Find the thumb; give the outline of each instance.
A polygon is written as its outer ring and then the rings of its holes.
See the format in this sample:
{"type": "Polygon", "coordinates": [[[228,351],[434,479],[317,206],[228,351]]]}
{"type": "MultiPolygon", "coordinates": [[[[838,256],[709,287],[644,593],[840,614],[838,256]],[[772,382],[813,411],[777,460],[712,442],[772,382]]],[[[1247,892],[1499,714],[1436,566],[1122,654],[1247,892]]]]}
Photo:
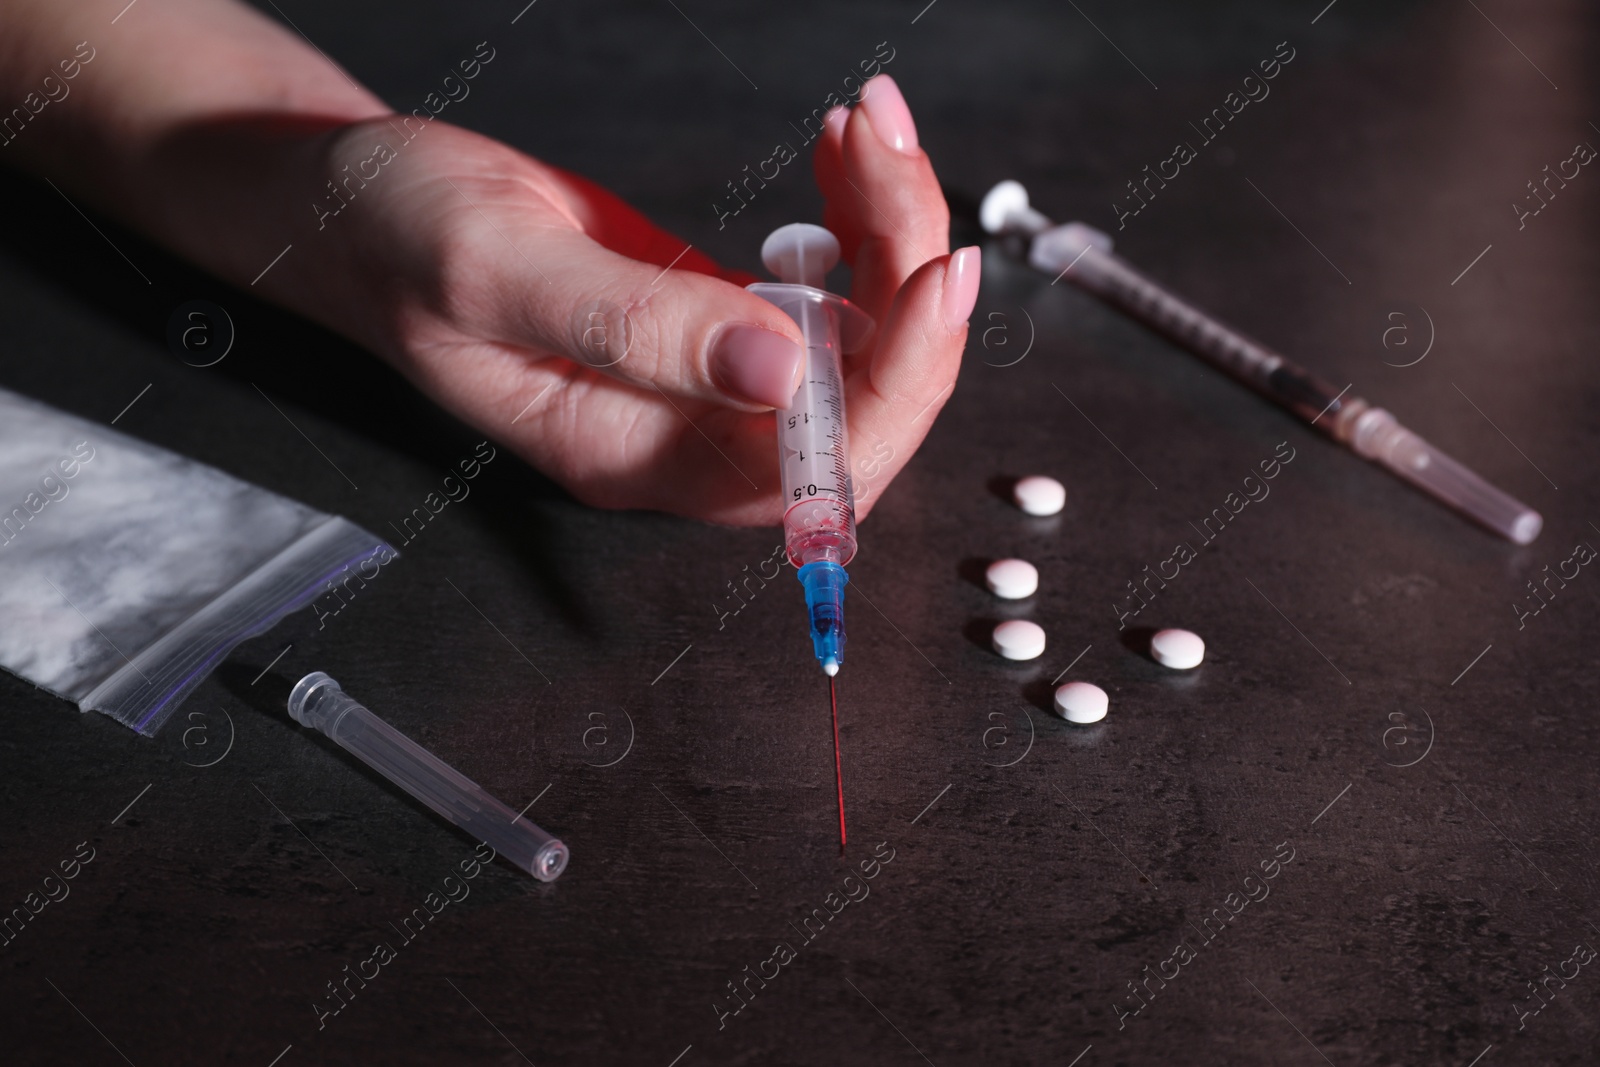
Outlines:
{"type": "Polygon", "coordinates": [[[747,410],[787,406],[800,382],[806,360],[798,328],[782,310],[729,282],[693,271],[660,268],[613,252],[577,230],[530,225],[520,241],[515,228],[502,225],[472,238],[470,257],[485,261],[471,273],[486,273],[463,303],[469,321],[457,323],[505,345],[543,350],[641,388],[747,410]]]}

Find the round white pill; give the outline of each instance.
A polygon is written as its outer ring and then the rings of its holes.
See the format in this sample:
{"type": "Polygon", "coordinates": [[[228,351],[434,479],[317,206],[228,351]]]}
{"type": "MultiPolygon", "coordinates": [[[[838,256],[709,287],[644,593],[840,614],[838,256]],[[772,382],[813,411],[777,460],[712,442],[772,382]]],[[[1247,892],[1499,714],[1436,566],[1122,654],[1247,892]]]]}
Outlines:
{"type": "Polygon", "coordinates": [[[1013,494],[1016,504],[1026,513],[1037,516],[1055,515],[1063,509],[1066,497],[1066,489],[1061,483],[1050,477],[1037,475],[1023,478],[1015,485],[1013,494]]]}
{"type": "Polygon", "coordinates": [[[990,564],[985,573],[987,586],[992,593],[1006,599],[1022,599],[1032,596],[1038,589],[1038,571],[1032,564],[1020,559],[1001,559],[990,564]]]}
{"type": "Polygon", "coordinates": [[[1151,638],[1150,649],[1153,658],[1162,665],[1177,669],[1188,669],[1198,666],[1202,661],[1205,649],[1203,640],[1192,632],[1181,629],[1166,629],[1158,632],[1151,638]]]}
{"type": "Polygon", "coordinates": [[[1081,724],[1097,723],[1106,716],[1109,702],[1107,694],[1098,686],[1085,682],[1068,682],[1056,689],[1054,697],[1055,706],[1059,714],[1068,721],[1081,724]]]}
{"type": "Polygon", "coordinates": [[[993,648],[1003,657],[1013,660],[1028,660],[1036,658],[1045,651],[1046,639],[1043,629],[1035,623],[1027,620],[1008,620],[997,625],[993,633],[993,648]]]}

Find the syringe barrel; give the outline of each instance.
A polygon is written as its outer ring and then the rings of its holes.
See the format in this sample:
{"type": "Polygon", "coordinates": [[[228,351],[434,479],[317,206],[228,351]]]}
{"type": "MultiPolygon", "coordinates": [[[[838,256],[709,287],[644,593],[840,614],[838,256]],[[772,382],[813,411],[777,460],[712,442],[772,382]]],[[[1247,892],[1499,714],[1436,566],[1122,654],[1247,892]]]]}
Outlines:
{"type": "Polygon", "coordinates": [[[1310,423],[1327,433],[1322,417],[1337,414],[1342,391],[1167,291],[1111,251],[1111,238],[1081,223],[1069,223],[1036,235],[1030,248],[1030,262],[1040,270],[1057,274],[1104,299],[1310,423]]]}
{"type": "Polygon", "coordinates": [[[781,283],[761,283],[749,289],[783,309],[799,326],[807,350],[804,377],[789,406],[777,412],[779,458],[785,514],[783,519],[787,555],[796,567],[821,560],[846,565],[854,555],[857,547],[840,341],[842,316],[857,312],[838,296],[809,286],[781,283]]]}
{"type": "Polygon", "coordinates": [[[292,717],[303,725],[317,729],[438,814],[490,846],[511,863],[542,881],[553,881],[565,868],[569,854],[563,843],[485,792],[482,788],[421,747],[346,694],[335,680],[320,671],[302,678],[290,696],[288,709],[292,717]]]}
{"type": "Polygon", "coordinates": [[[1530,544],[1542,529],[1542,517],[1398,423],[1391,414],[1331,384],[1214,319],[1170,293],[1114,254],[1111,237],[1082,223],[1071,223],[1034,233],[1028,257],[1033,267],[1074,282],[1173,340],[1300,417],[1304,421],[1492,531],[1518,544],[1530,544]]]}

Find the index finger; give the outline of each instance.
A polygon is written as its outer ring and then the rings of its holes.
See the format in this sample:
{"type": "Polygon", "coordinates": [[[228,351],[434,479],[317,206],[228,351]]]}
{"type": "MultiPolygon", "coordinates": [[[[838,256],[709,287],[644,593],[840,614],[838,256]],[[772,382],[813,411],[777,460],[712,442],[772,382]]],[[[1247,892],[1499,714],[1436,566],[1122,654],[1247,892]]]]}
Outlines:
{"type": "Polygon", "coordinates": [[[885,319],[901,286],[922,264],[949,252],[949,212],[929,158],[919,146],[912,116],[895,82],[886,74],[868,81],[860,105],[845,117],[842,111],[832,113],[815,153],[814,170],[825,199],[825,221],[839,239],[846,259],[854,269],[853,300],[878,322],[885,319]]]}

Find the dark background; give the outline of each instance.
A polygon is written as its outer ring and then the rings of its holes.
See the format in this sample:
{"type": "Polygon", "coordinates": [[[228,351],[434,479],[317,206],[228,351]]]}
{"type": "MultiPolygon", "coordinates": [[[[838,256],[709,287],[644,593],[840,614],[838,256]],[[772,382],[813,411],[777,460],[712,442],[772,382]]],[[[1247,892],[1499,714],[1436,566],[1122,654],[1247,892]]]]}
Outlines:
{"type": "MultiPolygon", "coordinates": [[[[837,858],[827,706],[790,569],[733,616],[727,584],[771,557],[779,534],[580,507],[505,452],[325,629],[304,614],[239,649],[154,741],[3,676],[3,907],[13,907],[84,840],[97,857],[0,955],[4,1059],[13,1063],[634,1064],[1577,1064],[1595,1062],[1600,976],[1586,967],[1537,1016],[1529,985],[1599,938],[1595,918],[1593,653],[1600,577],[1587,570],[1518,630],[1523,584],[1600,537],[1596,489],[1597,195],[1590,167],[1519,232],[1511,203],[1580,141],[1595,143],[1595,14],[1580,3],[1350,1],[1275,3],[970,3],[750,4],[538,1],[435,4],[279,2],[284,16],[397,108],[409,110],[482,40],[499,54],[447,117],[607,183],[699,248],[750,271],[768,229],[819,211],[805,164],[793,164],[720,232],[710,205],[885,40],[926,147],[959,208],[1004,176],[1024,180],[1045,212],[1115,229],[1114,200],[1284,40],[1297,54],[1270,89],[1116,237],[1129,259],[1207,308],[1378,405],[1546,515],[1546,533],[1526,549],[1496,541],[1092,300],[990,248],[961,383],[926,444],[862,528],[840,712],[852,845],[837,858]],[[317,668],[441,756],[571,845],[569,872],[548,886],[497,863],[320,1032],[312,1003],[471,852],[471,843],[282,712],[289,685],[317,668]],[[1193,628],[1209,642],[1205,665],[1182,676],[1155,666],[1115,621],[1125,582],[1159,559],[1285,440],[1297,458],[1135,621],[1193,628]],[[1296,857],[1137,1017],[1128,990],[1286,841],[1296,857]],[[810,945],[792,930],[881,841],[895,858],[810,945]],[[1046,713],[1051,679],[1069,672],[1108,690],[1112,711],[1100,726],[1073,728],[1046,713]],[[986,649],[986,626],[1011,614],[1040,621],[1051,645],[1038,662],[1008,665],[986,649]],[[1039,596],[1000,606],[974,579],[983,561],[1012,554],[1040,566],[1039,596]],[[1061,478],[1070,500],[1059,518],[1025,518],[996,490],[1034,471],[1061,478]],[[715,1005],[783,939],[800,954],[722,1028],[715,1005]]],[[[183,265],[100,217],[95,220],[151,285],[47,185],[2,175],[0,383],[102,422],[122,429],[387,534],[477,441],[363,352],[183,265]],[[227,308],[236,349],[215,368],[186,367],[163,339],[172,310],[197,297],[227,308]]]]}

